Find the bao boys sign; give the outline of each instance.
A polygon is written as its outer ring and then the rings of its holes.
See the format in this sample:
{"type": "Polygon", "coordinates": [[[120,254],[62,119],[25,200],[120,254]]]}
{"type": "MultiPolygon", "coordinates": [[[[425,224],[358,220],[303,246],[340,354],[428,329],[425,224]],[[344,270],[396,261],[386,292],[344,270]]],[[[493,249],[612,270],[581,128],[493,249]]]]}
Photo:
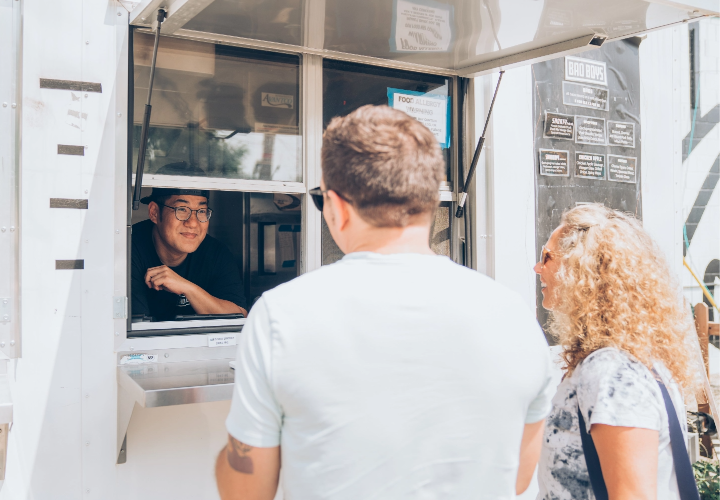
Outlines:
{"type": "Polygon", "coordinates": [[[606,63],[599,61],[570,56],[565,56],[565,80],[597,84],[607,86],[607,72],[606,63]]]}

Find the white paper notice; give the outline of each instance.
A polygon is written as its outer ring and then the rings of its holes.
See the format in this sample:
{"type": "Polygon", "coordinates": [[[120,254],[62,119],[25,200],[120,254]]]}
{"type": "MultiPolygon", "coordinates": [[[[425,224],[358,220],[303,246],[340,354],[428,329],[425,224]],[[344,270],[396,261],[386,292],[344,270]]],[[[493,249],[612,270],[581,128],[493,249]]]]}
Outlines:
{"type": "Polygon", "coordinates": [[[393,96],[393,108],[404,112],[421,122],[424,125],[434,134],[438,141],[443,147],[447,147],[447,98],[443,96],[435,96],[426,94],[420,96],[403,94],[396,92],[393,96]]]}
{"type": "Polygon", "coordinates": [[[450,23],[451,12],[449,7],[437,3],[438,7],[430,6],[436,2],[415,3],[405,0],[396,0],[395,48],[397,52],[444,52],[449,49],[452,35],[450,23]]]}
{"type": "Polygon", "coordinates": [[[229,346],[236,345],[236,334],[212,334],[208,335],[208,346],[211,347],[229,346]]]}

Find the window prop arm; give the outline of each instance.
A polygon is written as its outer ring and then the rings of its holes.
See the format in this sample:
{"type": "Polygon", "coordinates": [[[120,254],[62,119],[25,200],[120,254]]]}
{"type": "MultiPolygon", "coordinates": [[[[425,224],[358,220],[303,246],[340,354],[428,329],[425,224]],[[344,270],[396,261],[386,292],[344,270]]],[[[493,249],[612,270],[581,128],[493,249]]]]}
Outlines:
{"type": "Polygon", "coordinates": [[[150,76],[147,99],[144,114],[138,156],[135,182],[132,206],[132,210],[139,210],[140,196],[142,186],[142,182],[147,146],[151,113],[151,99],[155,74],[156,64],[161,26],[166,16],[166,11],[163,9],[159,9],[157,15],[157,24],[150,72],[150,76]]]}
{"type": "Polygon", "coordinates": [[[500,71],[497,84],[490,106],[482,134],[478,142],[468,174],[464,184],[463,189],[460,195],[455,217],[460,219],[464,214],[464,207],[466,202],[468,190],[476,169],[478,161],[484,145],[485,140],[485,136],[495,101],[504,72],[505,71],[500,71]]]}

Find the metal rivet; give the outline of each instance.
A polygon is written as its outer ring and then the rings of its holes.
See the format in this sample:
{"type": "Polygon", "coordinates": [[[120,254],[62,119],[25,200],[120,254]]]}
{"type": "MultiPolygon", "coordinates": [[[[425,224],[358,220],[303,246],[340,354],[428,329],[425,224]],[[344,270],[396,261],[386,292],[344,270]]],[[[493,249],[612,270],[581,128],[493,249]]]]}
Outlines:
{"type": "Polygon", "coordinates": [[[130,351],[134,351],[134,347],[131,346],[130,349],[130,351]]]}
{"type": "Polygon", "coordinates": [[[7,102],[3,102],[3,107],[7,107],[8,103],[7,105],[7,102]]]}
{"type": "Polygon", "coordinates": [[[165,358],[169,358],[170,354],[169,356],[169,353],[165,353],[164,356],[165,358]]]}
{"type": "Polygon", "coordinates": [[[83,191],[86,193],[84,194],[88,194],[89,191],[87,190],[83,191]]]}
{"type": "MultiPolygon", "coordinates": [[[[5,321],[9,321],[9,315],[5,314],[4,316],[3,314],[3,320],[5,321]]],[[[3,346],[4,348],[4,343],[3,346]]]]}
{"type": "Polygon", "coordinates": [[[118,18],[119,17],[122,15],[119,11],[117,14],[118,18]]]}
{"type": "Polygon", "coordinates": [[[15,228],[14,226],[10,226],[10,231],[13,232],[14,232],[15,228]]]}
{"type": "Polygon", "coordinates": [[[4,348],[5,346],[5,342],[0,342],[0,348],[4,348]]]}
{"type": "Polygon", "coordinates": [[[86,493],[89,494],[90,493],[90,489],[86,489],[86,493]]]}
{"type": "Polygon", "coordinates": [[[89,396],[89,393],[85,393],[85,398],[89,398],[90,394],[89,396]]]}
{"type": "Polygon", "coordinates": [[[8,303],[8,299],[4,299],[3,302],[3,304],[7,304],[8,303]]]}
{"type": "Polygon", "coordinates": [[[12,103],[11,107],[14,108],[16,108],[17,104],[16,106],[16,103],[12,103]]]}
{"type": "Polygon", "coordinates": [[[87,93],[83,96],[86,98],[88,98],[88,94],[87,93]]]}
{"type": "Polygon", "coordinates": [[[122,113],[117,113],[117,116],[120,117],[122,116],[122,113]]]}
{"type": "Polygon", "coordinates": [[[0,231],[5,232],[6,232],[6,227],[2,226],[4,227],[0,228],[0,231]]]}
{"type": "MultiPolygon", "coordinates": [[[[85,446],[89,446],[90,444],[90,442],[88,441],[86,441],[85,446]]],[[[90,491],[88,490],[87,490],[88,492],[90,491]]]]}
{"type": "Polygon", "coordinates": [[[120,333],[116,331],[114,334],[115,336],[119,336],[120,334],[120,333]]]}
{"type": "Polygon", "coordinates": [[[14,346],[15,345],[15,341],[13,340],[11,340],[10,343],[11,346],[14,346]]]}
{"type": "Polygon", "coordinates": [[[121,232],[119,230],[115,230],[115,233],[118,234],[121,232]]]}
{"type": "Polygon", "coordinates": [[[87,44],[85,45],[89,45],[90,42],[88,41],[84,42],[87,44]]]}

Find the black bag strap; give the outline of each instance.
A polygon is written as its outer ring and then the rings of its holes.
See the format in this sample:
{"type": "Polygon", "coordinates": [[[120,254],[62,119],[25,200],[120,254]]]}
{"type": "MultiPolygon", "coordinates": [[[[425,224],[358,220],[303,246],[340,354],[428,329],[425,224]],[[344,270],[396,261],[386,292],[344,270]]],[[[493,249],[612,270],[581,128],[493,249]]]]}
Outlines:
{"type": "MultiPolygon", "coordinates": [[[[700,500],[692,468],[676,411],[668,391],[655,370],[652,371],[660,388],[668,417],[670,440],[680,500],[700,500]]],[[[584,419],[578,403],[578,418],[582,445],[591,484],[596,500],[608,500],[608,495],[606,485],[603,477],[599,459],[592,437],[587,431],[584,419]]]]}

